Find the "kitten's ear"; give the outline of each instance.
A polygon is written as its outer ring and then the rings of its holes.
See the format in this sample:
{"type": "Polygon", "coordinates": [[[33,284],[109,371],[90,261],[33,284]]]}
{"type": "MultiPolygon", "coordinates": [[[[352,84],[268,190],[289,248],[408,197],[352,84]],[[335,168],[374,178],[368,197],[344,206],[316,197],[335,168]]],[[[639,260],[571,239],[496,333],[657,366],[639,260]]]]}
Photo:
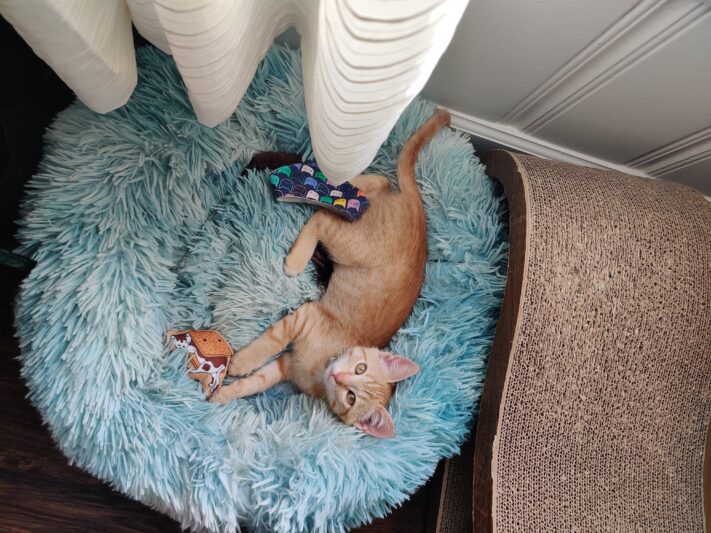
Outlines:
{"type": "Polygon", "coordinates": [[[392,438],[395,434],[393,421],[385,407],[379,404],[363,418],[355,422],[355,427],[376,438],[392,438]]]}
{"type": "Polygon", "coordinates": [[[393,354],[389,352],[380,352],[379,357],[385,371],[387,380],[390,383],[394,383],[405,379],[417,373],[420,368],[415,362],[403,356],[393,354]]]}

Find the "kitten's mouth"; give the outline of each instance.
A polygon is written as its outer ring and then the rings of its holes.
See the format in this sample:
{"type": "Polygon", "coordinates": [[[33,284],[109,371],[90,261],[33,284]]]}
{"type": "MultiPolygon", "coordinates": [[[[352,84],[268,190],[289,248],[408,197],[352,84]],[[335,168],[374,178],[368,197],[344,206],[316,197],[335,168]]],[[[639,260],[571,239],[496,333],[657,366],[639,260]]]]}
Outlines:
{"type": "Polygon", "coordinates": [[[337,359],[338,357],[339,356],[336,355],[332,356],[326,361],[324,369],[328,375],[330,369],[337,359]]]}
{"type": "Polygon", "coordinates": [[[324,370],[324,381],[328,389],[334,388],[337,384],[334,376],[333,369],[333,365],[338,357],[334,356],[327,360],[324,370]]]}

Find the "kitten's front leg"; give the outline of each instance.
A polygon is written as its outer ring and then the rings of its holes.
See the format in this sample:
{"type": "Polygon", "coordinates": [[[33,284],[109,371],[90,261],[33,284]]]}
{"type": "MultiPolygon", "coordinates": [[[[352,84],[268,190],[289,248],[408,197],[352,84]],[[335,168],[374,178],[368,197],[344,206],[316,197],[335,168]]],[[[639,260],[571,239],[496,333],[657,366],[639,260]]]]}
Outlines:
{"type": "Polygon", "coordinates": [[[268,328],[263,334],[235,354],[231,359],[227,373],[232,376],[241,376],[246,375],[263,365],[269,358],[285,349],[291,341],[303,332],[308,322],[308,317],[317,304],[309,302],[296,309],[294,313],[288,315],[268,328]]]}
{"type": "Polygon", "coordinates": [[[224,404],[234,399],[246,397],[262,392],[286,379],[282,357],[265,366],[247,378],[237,380],[231,384],[220,388],[211,395],[209,399],[210,402],[224,404]]]}

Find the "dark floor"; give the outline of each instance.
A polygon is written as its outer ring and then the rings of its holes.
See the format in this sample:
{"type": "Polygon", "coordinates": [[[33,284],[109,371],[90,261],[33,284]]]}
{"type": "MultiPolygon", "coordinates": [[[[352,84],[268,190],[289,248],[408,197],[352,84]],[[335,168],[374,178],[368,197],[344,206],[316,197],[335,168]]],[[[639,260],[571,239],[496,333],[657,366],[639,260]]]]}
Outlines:
{"type": "MultiPolygon", "coordinates": [[[[181,530],[176,522],[120,494],[76,467],[69,466],[59,450],[54,445],[47,429],[42,426],[40,416],[25,398],[26,389],[19,376],[19,365],[15,358],[19,351],[13,335],[12,301],[21,276],[0,266],[0,366],[3,370],[0,374],[0,533],[43,532],[61,533],[73,531],[137,532],[156,532],[167,533],[181,530]]],[[[431,481],[391,515],[357,531],[387,533],[416,533],[425,531],[433,520],[438,500],[435,480],[431,481]]]]}

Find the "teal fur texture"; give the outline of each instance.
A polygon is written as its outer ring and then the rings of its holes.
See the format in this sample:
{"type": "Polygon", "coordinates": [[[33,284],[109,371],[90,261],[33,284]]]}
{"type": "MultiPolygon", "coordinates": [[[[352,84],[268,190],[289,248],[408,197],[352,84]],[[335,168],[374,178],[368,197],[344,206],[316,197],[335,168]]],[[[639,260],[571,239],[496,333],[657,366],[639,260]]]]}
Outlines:
{"type": "MultiPolygon", "coordinates": [[[[257,396],[221,406],[205,402],[198,383],[187,378],[185,355],[170,350],[165,340],[166,329],[216,327],[239,349],[281,316],[321,293],[311,266],[300,276],[288,279],[282,269],[284,255],[314,208],[273,202],[265,172],[240,172],[256,151],[281,150],[312,156],[303,97],[299,51],[275,46],[263,61],[245,97],[229,120],[211,129],[197,123],[176,68],[171,58],[152,48],[138,50],[139,83],[127,106],[100,116],[77,101],[58,116],[46,134],[43,162],[28,186],[20,232],[21,251],[38,262],[19,292],[16,311],[23,374],[31,399],[69,460],[126,494],[172,516],[188,529],[238,532],[241,526],[256,531],[343,531],[389,513],[432,475],[439,459],[454,455],[472,427],[504,286],[508,248],[504,201],[463,135],[448,129],[439,133],[420,155],[416,171],[427,210],[430,254],[424,288],[412,314],[393,340],[389,349],[416,359],[422,371],[398,386],[390,406],[398,435],[392,440],[375,440],[333,418],[326,405],[284,384],[257,396]]],[[[434,105],[418,98],[405,111],[369,170],[394,178],[397,157],[405,140],[433,113],[434,105]]]]}

